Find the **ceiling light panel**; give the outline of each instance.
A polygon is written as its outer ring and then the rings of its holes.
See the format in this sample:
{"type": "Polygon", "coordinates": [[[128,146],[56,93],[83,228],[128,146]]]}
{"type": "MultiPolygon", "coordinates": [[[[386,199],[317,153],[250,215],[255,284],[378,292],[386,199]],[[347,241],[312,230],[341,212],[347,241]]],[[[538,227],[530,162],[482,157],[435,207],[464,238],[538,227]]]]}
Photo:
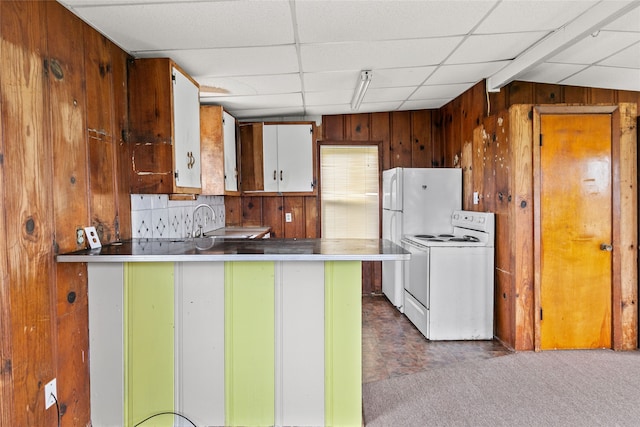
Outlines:
{"type": "Polygon", "coordinates": [[[373,2],[353,1],[296,1],[295,3],[300,43],[316,43],[342,41],[391,40],[462,35],[468,33],[497,1],[474,1],[470,2],[448,1],[377,1],[373,2]]]}

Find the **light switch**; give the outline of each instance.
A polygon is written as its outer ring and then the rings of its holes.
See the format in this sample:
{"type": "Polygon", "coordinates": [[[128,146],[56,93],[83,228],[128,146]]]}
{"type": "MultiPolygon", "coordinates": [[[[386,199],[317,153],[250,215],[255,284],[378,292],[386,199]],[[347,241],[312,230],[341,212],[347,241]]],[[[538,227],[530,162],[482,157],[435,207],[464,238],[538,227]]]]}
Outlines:
{"type": "Polygon", "coordinates": [[[478,192],[474,192],[473,195],[473,204],[475,205],[479,204],[479,194],[478,192]]]}
{"type": "Polygon", "coordinates": [[[289,211],[288,213],[285,213],[285,222],[292,222],[292,215],[289,211]]]}

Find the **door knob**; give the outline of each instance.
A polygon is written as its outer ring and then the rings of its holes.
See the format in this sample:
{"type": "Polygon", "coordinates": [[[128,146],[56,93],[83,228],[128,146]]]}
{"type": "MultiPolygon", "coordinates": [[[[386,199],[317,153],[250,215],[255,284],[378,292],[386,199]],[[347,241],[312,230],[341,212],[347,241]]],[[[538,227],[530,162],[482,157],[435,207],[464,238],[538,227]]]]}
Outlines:
{"type": "Polygon", "coordinates": [[[612,245],[604,243],[601,243],[600,248],[601,250],[611,252],[613,248],[612,245]]]}

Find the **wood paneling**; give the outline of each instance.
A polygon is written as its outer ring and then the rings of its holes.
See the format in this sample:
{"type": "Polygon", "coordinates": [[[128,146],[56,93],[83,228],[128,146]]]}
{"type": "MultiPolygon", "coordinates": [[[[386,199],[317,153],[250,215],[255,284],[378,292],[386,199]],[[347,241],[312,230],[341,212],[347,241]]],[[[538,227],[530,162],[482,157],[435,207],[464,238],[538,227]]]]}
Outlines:
{"type": "Polygon", "coordinates": [[[284,198],[283,204],[284,206],[284,214],[290,213],[292,217],[292,222],[284,222],[284,238],[298,238],[301,236],[305,236],[305,227],[306,223],[305,218],[304,197],[300,196],[289,196],[284,198]]]}
{"type": "Polygon", "coordinates": [[[0,65],[1,69],[0,88],[0,122],[2,126],[2,189],[2,220],[4,224],[0,242],[4,256],[0,298],[2,317],[2,412],[1,418],[5,426],[56,425],[56,411],[46,411],[42,387],[56,375],[54,322],[55,310],[51,292],[54,281],[53,237],[54,233],[52,181],[53,176],[52,149],[50,138],[47,80],[44,64],[46,59],[46,4],[39,2],[4,2],[0,3],[0,65]]]}
{"type": "Polygon", "coordinates": [[[225,224],[228,226],[242,226],[242,197],[235,197],[225,196],[225,224]]]}
{"type": "Polygon", "coordinates": [[[256,196],[251,196],[247,197],[242,197],[242,226],[259,226],[263,224],[262,215],[262,197],[256,196]]]}
{"type": "Polygon", "coordinates": [[[267,225],[271,227],[271,238],[284,238],[284,229],[283,225],[284,221],[284,212],[283,197],[275,196],[277,197],[263,197],[263,213],[262,224],[267,225]]]}
{"type": "MultiPolygon", "coordinates": [[[[50,109],[51,119],[51,138],[53,146],[53,191],[56,250],[61,253],[82,249],[86,245],[77,243],[77,231],[90,224],[89,201],[87,197],[88,179],[85,111],[86,105],[84,80],[85,74],[83,57],[77,53],[84,51],[84,31],[85,24],[56,2],[46,2],[49,64],[48,82],[51,106],[58,106],[50,109]]],[[[87,283],[86,266],[82,264],[57,264],[53,293],[56,306],[56,325],[57,357],[56,370],[58,399],[64,406],[64,421],[70,425],[85,424],[90,417],[89,405],[85,403],[90,390],[88,329],[87,324],[87,283]]],[[[108,177],[115,178],[113,174],[106,173],[108,177]]]]}
{"type": "Polygon", "coordinates": [[[43,385],[56,377],[62,425],[90,425],[88,324],[85,264],[55,265],[55,254],[85,247],[77,243],[76,229],[95,224],[105,242],[130,235],[129,184],[121,168],[130,161],[126,141],[126,53],[90,28],[57,2],[18,2],[0,1],[0,76],[1,111],[0,118],[0,193],[3,209],[0,225],[0,252],[3,270],[0,274],[1,342],[0,426],[57,425],[56,408],[44,410],[43,385]]]}
{"type": "MultiPolygon", "coordinates": [[[[382,168],[383,170],[391,168],[390,139],[391,141],[390,130],[390,113],[383,112],[385,113],[375,113],[371,114],[371,141],[377,142],[382,141],[382,168]]],[[[324,139],[328,141],[328,138],[324,139]]]]}
{"type": "Polygon", "coordinates": [[[412,159],[412,167],[431,167],[432,157],[432,148],[431,133],[432,129],[431,120],[431,110],[420,110],[412,113],[411,127],[412,159]]]}
{"type": "Polygon", "coordinates": [[[410,167],[412,155],[411,144],[411,113],[406,111],[401,112],[395,112],[391,113],[391,140],[390,144],[391,162],[391,167],[410,167]]]}

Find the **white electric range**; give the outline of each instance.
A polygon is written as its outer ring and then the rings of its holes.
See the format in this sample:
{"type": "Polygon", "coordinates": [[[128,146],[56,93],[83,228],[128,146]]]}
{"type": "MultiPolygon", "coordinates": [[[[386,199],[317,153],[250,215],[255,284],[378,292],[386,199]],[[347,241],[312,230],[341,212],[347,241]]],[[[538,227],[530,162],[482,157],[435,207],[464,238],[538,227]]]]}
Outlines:
{"type": "Polygon", "coordinates": [[[456,210],[451,217],[453,232],[425,235],[405,235],[401,242],[402,247],[411,252],[411,260],[404,262],[404,313],[428,340],[476,340],[493,339],[494,258],[495,222],[493,213],[456,210]]]}

